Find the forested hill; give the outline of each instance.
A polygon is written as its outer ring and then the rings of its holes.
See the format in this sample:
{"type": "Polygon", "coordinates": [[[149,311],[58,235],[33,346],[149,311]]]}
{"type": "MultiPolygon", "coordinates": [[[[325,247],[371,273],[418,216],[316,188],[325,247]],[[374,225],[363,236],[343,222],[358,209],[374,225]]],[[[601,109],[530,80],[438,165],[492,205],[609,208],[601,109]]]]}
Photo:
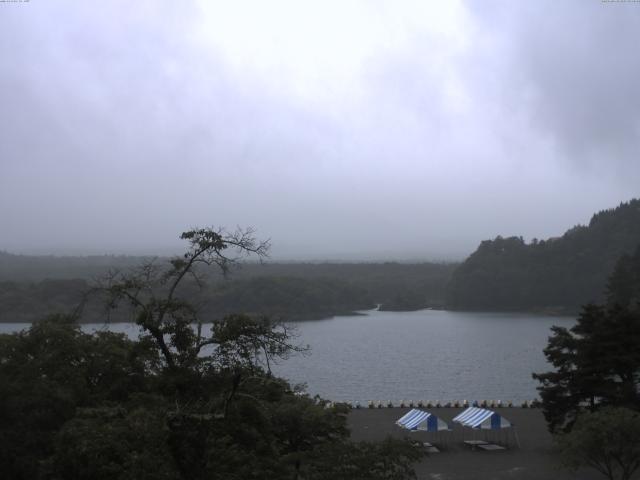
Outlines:
{"type": "Polygon", "coordinates": [[[90,279],[103,275],[110,269],[117,269],[124,270],[138,265],[151,257],[116,255],[66,256],[42,255],[17,255],[0,250],[0,281],[25,282],[37,282],[48,279],[90,279]]]}
{"type": "MultiPolygon", "coordinates": [[[[183,294],[191,301],[199,306],[203,318],[219,318],[226,314],[239,312],[268,315],[289,320],[315,319],[372,308],[378,303],[388,310],[407,310],[441,306],[444,302],[445,286],[456,265],[435,263],[407,264],[389,262],[381,263],[247,263],[232,271],[229,279],[223,279],[217,271],[210,270],[206,284],[201,292],[187,281],[183,294]]],[[[31,321],[51,313],[65,313],[73,310],[92,283],[92,278],[101,277],[112,267],[123,272],[150,259],[142,257],[121,257],[107,256],[85,257],[31,257],[0,252],[0,322],[31,321]]],[[[94,304],[85,307],[83,321],[102,321],[106,314],[103,305],[94,304]]],[[[131,320],[128,315],[111,312],[111,321],[131,320]]],[[[157,258],[155,265],[167,264],[168,258],[157,258]]]]}
{"type": "Polygon", "coordinates": [[[462,263],[453,273],[447,289],[447,305],[451,309],[508,310],[536,310],[560,313],[572,313],[578,311],[581,305],[590,302],[602,302],[607,281],[621,255],[632,254],[640,243],[640,199],[634,199],[615,208],[596,213],[587,226],[577,226],[569,230],[561,237],[527,243],[520,237],[503,238],[499,236],[494,240],[483,241],[475,252],[462,263]]]}

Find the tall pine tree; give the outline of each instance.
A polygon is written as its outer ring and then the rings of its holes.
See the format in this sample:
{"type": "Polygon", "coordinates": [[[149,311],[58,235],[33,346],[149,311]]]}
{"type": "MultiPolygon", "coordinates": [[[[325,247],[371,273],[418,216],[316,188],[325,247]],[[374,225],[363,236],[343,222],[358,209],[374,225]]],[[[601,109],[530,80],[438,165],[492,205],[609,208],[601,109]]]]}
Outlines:
{"type": "Polygon", "coordinates": [[[608,286],[608,305],[600,306],[591,304],[584,306],[575,326],[571,328],[553,327],[553,333],[544,352],[554,371],[532,374],[541,384],[538,388],[542,401],[544,414],[550,430],[556,432],[570,430],[578,415],[586,409],[592,411],[606,405],[612,405],[640,409],[640,310],[638,301],[640,289],[640,246],[632,257],[624,256],[619,260],[608,286]]]}

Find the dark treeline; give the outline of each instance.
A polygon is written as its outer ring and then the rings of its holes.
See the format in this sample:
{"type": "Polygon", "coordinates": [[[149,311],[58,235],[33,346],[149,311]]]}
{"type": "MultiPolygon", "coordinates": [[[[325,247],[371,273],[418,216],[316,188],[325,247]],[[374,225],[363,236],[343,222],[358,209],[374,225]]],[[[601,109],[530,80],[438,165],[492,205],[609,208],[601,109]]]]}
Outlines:
{"type": "Polygon", "coordinates": [[[149,257],[131,256],[99,255],[87,256],[55,256],[51,255],[45,256],[17,255],[6,252],[0,250],[0,281],[37,282],[48,279],[63,279],[67,280],[78,279],[83,279],[87,280],[104,274],[110,268],[126,269],[139,264],[149,257]]]}
{"type": "MultiPolygon", "coordinates": [[[[576,226],[560,237],[526,243],[522,237],[497,238],[485,241],[461,264],[447,263],[243,263],[228,280],[210,269],[206,287],[202,290],[185,282],[185,294],[208,316],[219,316],[238,311],[254,314],[265,314],[289,320],[315,319],[372,308],[379,303],[383,310],[415,310],[428,307],[475,310],[541,311],[551,313],[577,313],[582,305],[592,302],[601,303],[607,279],[618,259],[633,252],[640,243],[640,199],[594,214],[588,226],[576,226]]],[[[103,256],[82,257],[24,256],[0,252],[0,322],[31,321],[48,313],[63,313],[74,307],[95,279],[112,269],[124,270],[149,261],[149,257],[103,256]]],[[[85,311],[84,321],[103,321],[105,312],[94,309],[85,311]]],[[[121,313],[110,320],[123,321],[130,320],[121,313]]],[[[157,258],[158,264],[167,259],[157,258]]]]}
{"type": "Polygon", "coordinates": [[[561,237],[527,243],[520,237],[514,237],[483,241],[475,252],[455,270],[448,288],[447,300],[449,308],[476,310],[536,310],[560,313],[575,313],[584,303],[602,303],[607,279],[619,258],[633,252],[640,243],[640,200],[634,199],[615,208],[599,212],[593,216],[588,226],[577,226],[569,230],[561,237]]]}
{"type": "MultiPolygon", "coordinates": [[[[456,264],[432,263],[408,264],[390,262],[383,263],[246,263],[233,270],[232,275],[225,279],[215,269],[208,272],[206,285],[202,290],[193,283],[185,282],[182,293],[207,316],[216,317],[239,311],[252,314],[262,314],[289,320],[315,319],[372,308],[381,303],[383,309],[406,310],[443,306],[446,284],[456,264]]],[[[33,257],[0,253],[0,322],[32,321],[48,314],[69,312],[81,301],[83,292],[89,290],[94,281],[110,269],[124,269],[149,261],[144,257],[33,257]]],[[[84,309],[83,321],[102,321],[106,318],[104,309],[95,308],[96,301],[84,309]]],[[[110,321],[130,321],[130,316],[125,312],[109,313],[110,321]]],[[[166,259],[160,258],[155,261],[160,263],[166,259]]]]}
{"type": "Polygon", "coordinates": [[[233,275],[238,278],[249,276],[283,276],[314,279],[320,278],[341,280],[366,292],[374,303],[381,304],[382,310],[413,310],[428,307],[443,307],[446,294],[446,285],[458,263],[408,263],[386,262],[384,263],[282,263],[259,265],[246,265],[233,275]]]}

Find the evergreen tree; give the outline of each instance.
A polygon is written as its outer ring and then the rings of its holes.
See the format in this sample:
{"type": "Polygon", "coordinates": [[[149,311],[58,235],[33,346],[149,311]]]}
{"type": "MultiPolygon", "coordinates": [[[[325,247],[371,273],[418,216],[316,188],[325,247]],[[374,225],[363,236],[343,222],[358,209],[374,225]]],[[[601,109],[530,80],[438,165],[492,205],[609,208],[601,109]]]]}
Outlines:
{"type": "Polygon", "coordinates": [[[544,415],[552,432],[570,430],[577,417],[585,409],[593,411],[605,405],[623,406],[635,409],[640,409],[640,310],[634,302],[637,286],[636,279],[640,278],[640,247],[633,258],[625,257],[621,258],[609,283],[609,306],[600,306],[591,304],[584,306],[575,326],[571,328],[552,327],[553,333],[544,352],[549,362],[556,369],[550,372],[532,374],[541,384],[538,388],[542,401],[544,415]]]}
{"type": "MultiPolygon", "coordinates": [[[[595,213],[588,226],[577,226],[568,230],[561,237],[525,243],[521,237],[497,237],[493,240],[485,240],[454,272],[447,288],[447,303],[449,308],[472,310],[542,310],[560,313],[575,313],[586,303],[602,303],[607,280],[622,255],[631,255],[640,243],[640,199],[634,199],[613,209],[595,213]]],[[[625,269],[621,267],[618,273],[621,283],[629,285],[625,269]]],[[[634,298],[640,298],[636,289],[634,298]]]]}
{"type": "Polygon", "coordinates": [[[618,305],[618,306],[631,309],[640,307],[640,244],[633,255],[624,255],[619,259],[609,280],[607,288],[607,303],[611,306],[618,305]]]}

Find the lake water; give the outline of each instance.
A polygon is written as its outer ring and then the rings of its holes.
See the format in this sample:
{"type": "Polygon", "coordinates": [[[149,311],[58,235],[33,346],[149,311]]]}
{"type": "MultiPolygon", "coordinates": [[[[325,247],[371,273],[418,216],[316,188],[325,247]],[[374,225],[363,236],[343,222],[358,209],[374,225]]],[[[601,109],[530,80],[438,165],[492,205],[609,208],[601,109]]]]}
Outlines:
{"type": "MultiPolygon", "coordinates": [[[[537,397],[536,383],[530,373],[546,371],[549,367],[542,352],[547,343],[551,325],[571,326],[576,321],[572,318],[510,313],[482,313],[425,310],[414,312],[387,312],[371,311],[364,315],[336,317],[318,321],[297,323],[298,343],[310,345],[310,355],[294,357],[276,366],[274,372],[296,383],[306,383],[310,392],[331,400],[351,402],[417,400],[448,402],[458,400],[498,400],[519,402],[537,397]]],[[[130,324],[115,324],[108,327],[135,337],[139,328],[130,324]]],[[[0,332],[17,331],[26,324],[0,324],[0,332]]],[[[103,327],[103,325],[90,324],[82,327],[88,331],[103,327]]]]}

